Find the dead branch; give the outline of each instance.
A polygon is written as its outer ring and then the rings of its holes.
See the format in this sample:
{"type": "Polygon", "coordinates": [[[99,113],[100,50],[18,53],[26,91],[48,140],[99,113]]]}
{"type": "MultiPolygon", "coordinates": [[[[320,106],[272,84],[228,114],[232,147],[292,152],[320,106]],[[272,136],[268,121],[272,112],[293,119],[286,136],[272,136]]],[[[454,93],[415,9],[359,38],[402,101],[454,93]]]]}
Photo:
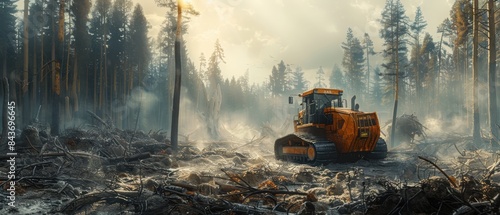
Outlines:
{"type": "Polygon", "coordinates": [[[262,136],[254,140],[253,137],[251,141],[247,143],[240,146],[237,146],[233,148],[233,150],[236,149],[242,148],[253,144],[259,142],[263,141],[262,140],[266,138],[266,136],[262,136]]]}
{"type": "Polygon", "coordinates": [[[115,164],[119,162],[128,162],[140,160],[146,159],[151,157],[151,154],[148,152],[144,152],[146,153],[141,153],[130,156],[126,156],[114,158],[107,159],[110,164],[115,164]]]}
{"type": "Polygon", "coordinates": [[[198,189],[198,187],[193,185],[181,182],[171,182],[170,184],[174,186],[176,186],[184,188],[190,191],[197,191],[198,189]]]}
{"type": "Polygon", "coordinates": [[[186,192],[185,188],[174,186],[161,186],[157,188],[156,194],[157,192],[167,199],[166,207],[172,207],[171,212],[182,207],[190,208],[188,210],[194,210],[200,214],[204,214],[203,211],[209,211],[213,214],[225,214],[228,212],[231,214],[274,214],[272,210],[261,207],[252,206],[238,203],[233,203],[220,199],[203,195],[195,192],[186,192]],[[180,202],[178,198],[172,198],[172,200],[168,197],[173,197],[172,193],[179,196],[184,200],[180,202]]]}
{"type": "Polygon", "coordinates": [[[26,169],[32,167],[43,165],[52,163],[54,162],[44,161],[46,162],[41,162],[27,165],[19,168],[18,170],[19,172],[24,169],[26,169]]]}
{"type": "Polygon", "coordinates": [[[102,124],[107,128],[109,128],[107,129],[111,128],[104,120],[91,111],[89,110],[87,110],[87,113],[91,115],[90,116],[97,120],[98,121],[102,124]]]}
{"type": "MultiPolygon", "coordinates": [[[[16,156],[19,157],[24,158],[45,157],[67,157],[68,155],[68,153],[60,152],[48,152],[39,155],[27,154],[21,154],[16,156]]],[[[107,158],[93,154],[92,154],[85,152],[71,152],[71,155],[77,157],[84,157],[95,158],[103,160],[107,160],[107,158]]],[[[10,157],[11,156],[2,155],[1,157],[0,155],[0,159],[9,159],[10,157]]]]}
{"type": "Polygon", "coordinates": [[[489,179],[495,172],[496,167],[499,165],[500,165],[500,160],[497,160],[496,162],[489,167],[488,166],[488,171],[486,175],[483,178],[483,180],[489,180],[489,179]]]}
{"type": "Polygon", "coordinates": [[[37,152],[35,153],[39,153],[39,152],[32,144],[28,137],[26,137],[27,142],[28,142],[32,149],[33,149],[37,152]]]}
{"type": "Polygon", "coordinates": [[[220,170],[229,177],[229,180],[237,184],[243,188],[247,188],[249,190],[257,190],[257,189],[252,187],[251,185],[238,175],[236,174],[231,174],[223,169],[220,170]],[[242,182],[244,183],[240,183],[240,181],[242,182]]]}
{"type": "MultiPolygon", "coordinates": [[[[307,193],[293,191],[279,190],[270,190],[266,189],[264,190],[259,190],[253,191],[246,195],[245,199],[253,195],[259,194],[266,193],[274,195],[284,194],[285,195],[302,195],[306,196],[309,194],[307,193]]],[[[231,195],[235,195],[242,194],[244,193],[236,193],[232,194],[228,194],[231,195]]]]}
{"type": "Polygon", "coordinates": [[[215,181],[215,184],[219,186],[220,191],[222,191],[224,193],[228,193],[232,191],[239,190],[237,191],[242,191],[246,190],[241,188],[242,187],[238,187],[226,184],[223,184],[219,182],[215,181]]]}
{"type": "Polygon", "coordinates": [[[466,155],[465,152],[461,152],[456,145],[456,143],[453,143],[455,148],[457,151],[461,156],[465,156],[466,155]]]}
{"type": "Polygon", "coordinates": [[[59,212],[61,212],[65,214],[73,214],[77,212],[79,210],[94,203],[101,201],[105,201],[109,203],[114,203],[129,204],[132,202],[126,196],[120,195],[120,193],[110,191],[106,191],[104,192],[90,193],[83,196],[79,198],[75,199],[64,206],[59,212]]]}
{"type": "Polygon", "coordinates": [[[418,157],[418,158],[423,160],[431,164],[439,170],[448,180],[454,187],[454,188],[458,188],[457,184],[456,183],[455,179],[452,178],[447,174],[438,166],[433,162],[423,157],[419,156],[418,157]]]}
{"type": "Polygon", "coordinates": [[[497,194],[493,199],[492,205],[493,207],[493,211],[494,211],[498,212],[500,205],[500,194],[497,194]]]}

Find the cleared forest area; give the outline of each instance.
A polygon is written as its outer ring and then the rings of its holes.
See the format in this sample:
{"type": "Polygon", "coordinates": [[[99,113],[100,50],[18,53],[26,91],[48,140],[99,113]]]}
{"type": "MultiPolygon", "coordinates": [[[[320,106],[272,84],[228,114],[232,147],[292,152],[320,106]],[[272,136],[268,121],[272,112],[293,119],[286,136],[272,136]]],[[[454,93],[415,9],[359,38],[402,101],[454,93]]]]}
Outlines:
{"type": "Polygon", "coordinates": [[[1,143],[0,150],[0,214],[381,214],[500,214],[500,134],[497,54],[500,2],[492,0],[465,0],[445,1],[451,8],[430,8],[427,1],[419,5],[407,0],[365,1],[266,1],[247,1],[155,0],[153,5],[133,0],[0,0],[1,143]],[[326,117],[316,128],[333,129],[339,134],[346,122],[332,116],[337,108],[340,113],[372,114],[351,124],[354,136],[388,144],[387,158],[379,160],[369,159],[362,150],[355,161],[309,165],[283,161],[299,154],[299,160],[310,155],[303,138],[299,149],[288,142],[291,154],[277,157],[276,140],[294,132],[299,124],[313,126],[318,113],[326,117]],[[317,105],[315,99],[307,100],[301,95],[311,89],[322,89],[327,101],[317,105]],[[423,15],[443,12],[449,15],[433,29],[423,15]],[[210,52],[203,54],[197,46],[209,47],[210,52]],[[159,7],[165,12],[159,15],[155,12],[159,7]],[[415,10],[409,18],[408,8],[415,10]],[[307,114],[309,122],[301,122],[307,114]]]}
{"type": "MultiPolygon", "coordinates": [[[[269,132],[261,132],[259,136],[247,142],[235,141],[213,141],[209,142],[180,140],[179,152],[173,153],[168,139],[163,132],[154,131],[146,132],[119,129],[110,124],[96,121],[95,125],[65,130],[60,136],[51,136],[43,126],[28,126],[21,135],[16,179],[16,207],[3,207],[1,213],[38,214],[42,213],[59,214],[80,214],[95,211],[111,214],[123,213],[152,214],[284,214],[288,213],[307,214],[428,214],[432,213],[459,214],[498,213],[500,187],[499,154],[476,148],[469,149],[472,137],[451,134],[445,138],[428,135],[425,142],[405,144],[391,150],[387,159],[377,161],[364,159],[351,163],[338,163],[321,166],[302,165],[275,160],[272,145],[275,137],[269,132]]],[[[2,177],[2,187],[7,188],[11,180],[2,177]]],[[[2,198],[1,203],[6,205],[8,198],[2,198]]],[[[2,167],[1,171],[8,171],[8,167],[2,167]]]]}

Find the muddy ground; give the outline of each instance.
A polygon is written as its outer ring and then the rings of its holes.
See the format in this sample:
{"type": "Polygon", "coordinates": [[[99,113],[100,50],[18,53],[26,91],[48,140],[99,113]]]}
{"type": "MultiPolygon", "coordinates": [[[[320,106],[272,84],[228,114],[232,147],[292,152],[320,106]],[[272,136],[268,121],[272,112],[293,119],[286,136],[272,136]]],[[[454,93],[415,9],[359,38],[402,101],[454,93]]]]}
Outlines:
{"type": "MultiPolygon", "coordinates": [[[[261,132],[261,136],[248,141],[205,141],[185,140],[181,142],[177,153],[172,152],[169,141],[165,133],[158,131],[124,131],[105,124],[97,126],[84,126],[65,130],[60,136],[50,136],[46,126],[38,125],[29,126],[16,138],[17,146],[15,189],[15,207],[8,206],[10,180],[6,177],[10,168],[7,162],[0,163],[0,182],[4,190],[0,194],[0,214],[239,214],[482,214],[492,214],[499,213],[500,174],[498,173],[499,153],[491,149],[486,138],[483,145],[471,145],[472,137],[457,134],[429,135],[424,140],[407,143],[391,148],[387,158],[383,160],[360,160],[354,163],[329,164],[325,166],[309,166],[278,161],[274,159],[273,145],[275,137],[268,132],[261,132]]],[[[5,155],[2,160],[8,159],[5,155]]]]}

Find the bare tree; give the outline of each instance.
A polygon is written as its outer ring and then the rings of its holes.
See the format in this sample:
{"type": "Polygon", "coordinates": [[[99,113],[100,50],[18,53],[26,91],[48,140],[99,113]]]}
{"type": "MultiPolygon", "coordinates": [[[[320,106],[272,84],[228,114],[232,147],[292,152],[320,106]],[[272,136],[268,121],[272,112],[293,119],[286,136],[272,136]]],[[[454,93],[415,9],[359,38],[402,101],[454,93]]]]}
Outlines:
{"type": "Polygon", "coordinates": [[[479,38],[478,35],[479,25],[478,4],[478,0],[474,0],[473,3],[473,63],[473,102],[473,140],[476,144],[480,142],[480,130],[478,106],[478,97],[477,99],[478,91],[478,42],[479,38]]]}
{"type": "Polygon", "coordinates": [[[180,51],[181,47],[180,45],[181,41],[182,13],[182,9],[181,0],[177,0],[177,12],[178,10],[177,19],[177,25],[175,43],[174,51],[175,55],[175,80],[173,100],[172,120],[171,131],[171,139],[172,149],[177,152],[178,144],[178,127],[180,98],[181,76],[181,55],[180,51]]]}
{"type": "MultiPolygon", "coordinates": [[[[177,152],[178,140],[178,132],[179,110],[180,97],[181,77],[181,52],[182,30],[182,10],[184,9],[187,14],[198,15],[198,11],[197,13],[190,4],[185,3],[181,0],[177,0],[177,22],[175,40],[174,50],[175,66],[174,86],[173,103],[172,113],[171,130],[171,139],[172,149],[177,152]]],[[[174,4],[173,0],[156,0],[156,3],[160,6],[172,7],[174,4]]]]}
{"type": "Polygon", "coordinates": [[[23,50],[24,54],[23,65],[23,72],[22,93],[23,103],[24,103],[22,107],[23,115],[23,121],[24,123],[28,123],[31,114],[30,113],[29,97],[28,90],[28,82],[29,74],[28,76],[29,56],[29,42],[28,37],[29,39],[28,26],[29,28],[28,21],[28,10],[29,0],[25,0],[24,3],[24,12],[23,23],[24,27],[23,38],[23,50]]]}
{"type": "Polygon", "coordinates": [[[496,81],[496,48],[496,44],[495,13],[495,4],[493,0],[488,0],[488,15],[489,21],[488,19],[489,31],[489,53],[488,57],[489,65],[488,79],[489,91],[489,113],[490,127],[492,135],[492,142],[493,146],[498,146],[498,137],[499,139],[498,130],[498,118],[497,111],[498,113],[497,104],[496,85],[495,87],[496,81]]]}

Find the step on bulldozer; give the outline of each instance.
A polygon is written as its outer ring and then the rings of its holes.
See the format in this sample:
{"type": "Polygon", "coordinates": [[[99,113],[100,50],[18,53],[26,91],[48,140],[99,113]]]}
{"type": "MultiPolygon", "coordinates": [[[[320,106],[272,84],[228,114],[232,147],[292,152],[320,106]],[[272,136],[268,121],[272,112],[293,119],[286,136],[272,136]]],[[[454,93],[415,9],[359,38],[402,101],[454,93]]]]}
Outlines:
{"type": "MultiPolygon", "coordinates": [[[[335,89],[315,88],[299,94],[302,99],[301,107],[297,116],[294,117],[294,133],[287,135],[276,140],[274,147],[276,159],[301,163],[316,165],[325,164],[333,162],[352,162],[363,158],[372,159],[384,159],[387,155],[387,147],[386,143],[380,136],[380,126],[376,112],[365,112],[359,111],[359,105],[355,103],[356,95],[351,98],[351,109],[347,108],[347,101],[342,99],[343,90],[335,89]]],[[[293,97],[289,97],[289,103],[293,103],[293,97]]]]}

